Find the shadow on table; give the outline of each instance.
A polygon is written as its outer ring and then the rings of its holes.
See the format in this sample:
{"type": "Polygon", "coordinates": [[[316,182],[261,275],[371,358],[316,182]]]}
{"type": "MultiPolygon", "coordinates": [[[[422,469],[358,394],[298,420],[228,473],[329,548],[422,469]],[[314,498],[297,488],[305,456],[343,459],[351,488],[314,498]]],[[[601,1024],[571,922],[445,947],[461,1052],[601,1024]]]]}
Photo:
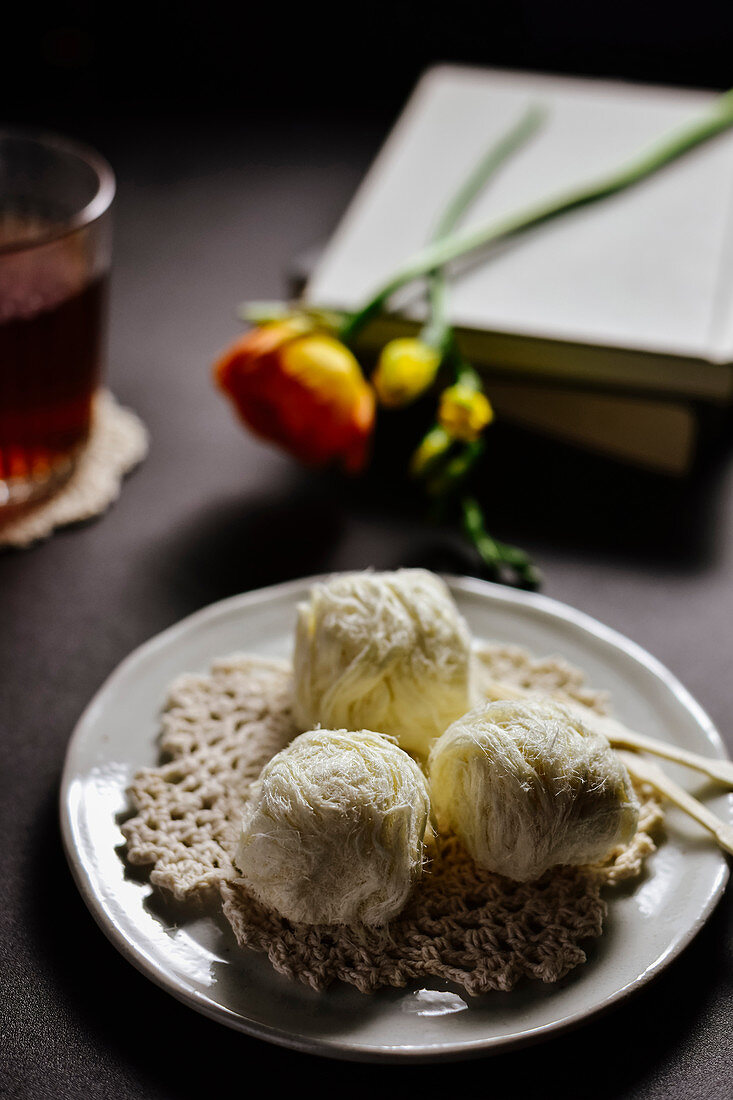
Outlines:
{"type": "Polygon", "coordinates": [[[157,590],[165,588],[176,594],[181,604],[181,613],[240,592],[327,570],[332,550],[342,536],[345,518],[334,501],[318,491],[318,487],[305,483],[278,495],[245,495],[205,505],[193,513],[187,526],[173,531],[157,549],[159,568],[149,570],[149,583],[157,590]]]}
{"type": "MultiPolygon", "coordinates": [[[[347,568],[418,566],[449,572],[482,575],[480,562],[455,525],[431,525],[422,493],[398,474],[408,460],[403,437],[416,438],[407,429],[392,446],[379,450],[369,476],[350,480],[337,475],[304,471],[294,464],[286,481],[269,492],[249,492],[194,508],[187,526],[171,532],[159,549],[160,570],[153,570],[151,583],[175,593],[177,614],[239,592],[298,577],[347,568]]],[[[482,501],[490,530],[500,539],[525,547],[539,563],[570,552],[573,560],[613,562],[681,574],[702,570],[715,559],[720,535],[720,500],[730,452],[727,439],[708,453],[693,474],[684,480],[654,475],[499,425],[490,434],[487,456],[474,490],[482,501]]]]}
{"type": "MultiPolygon", "coordinates": [[[[211,1093],[213,1081],[248,1088],[258,1070],[267,1082],[283,1081],[282,1073],[297,1068],[303,1082],[354,1093],[355,1066],[281,1049],[230,1031],[185,1007],[151,983],[122,958],[95,927],[75,887],[61,851],[57,819],[57,791],[52,790],[29,838],[22,919],[25,945],[36,969],[44,976],[42,993],[47,1018],[55,1029],[53,1066],[48,1063],[47,1033],[42,1025],[22,1037],[28,1073],[44,1079],[55,1095],[77,1095],[83,1079],[85,1095],[196,1100],[211,1093]]],[[[724,987],[731,963],[725,944],[733,903],[729,894],[690,948],[669,969],[627,1003],[577,1030],[526,1050],[494,1056],[471,1067],[447,1063],[426,1067],[417,1065],[359,1066],[356,1096],[422,1086],[454,1092],[467,1073],[485,1072],[487,1089],[493,1097],[624,1098],[672,1095],[677,1073],[689,1079],[689,1060],[709,1055],[725,1066],[725,1038],[708,1051],[699,1049],[711,1016],[723,1026],[724,1012],[715,1006],[715,991],[724,987]]],[[[40,1095],[29,1080],[28,1095],[40,1095]]]]}
{"type": "MultiPolygon", "coordinates": [[[[661,569],[676,572],[698,571],[715,557],[720,534],[721,501],[730,461],[733,438],[729,429],[703,447],[696,467],[685,477],[678,478],[642,470],[515,427],[495,423],[487,434],[485,454],[473,487],[483,505],[489,529],[496,537],[528,548],[540,561],[544,552],[567,554],[592,562],[614,560],[624,564],[653,564],[661,569]]],[[[389,467],[382,463],[377,483],[366,488],[372,507],[379,503],[380,489],[389,479],[389,467]]]]}

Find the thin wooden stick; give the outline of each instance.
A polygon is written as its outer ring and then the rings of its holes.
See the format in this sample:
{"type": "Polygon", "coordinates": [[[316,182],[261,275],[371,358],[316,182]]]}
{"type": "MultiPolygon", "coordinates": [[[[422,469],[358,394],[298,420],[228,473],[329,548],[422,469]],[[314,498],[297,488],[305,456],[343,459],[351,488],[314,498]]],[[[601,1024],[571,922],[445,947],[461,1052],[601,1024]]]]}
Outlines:
{"type": "MultiPolygon", "coordinates": [[[[565,698],[558,698],[548,693],[574,713],[588,726],[606,736],[614,748],[630,749],[635,752],[646,752],[693,769],[724,785],[733,787],[733,761],[706,757],[633,731],[618,720],[600,715],[579,703],[569,703],[565,698]]],[[[510,699],[537,698],[539,693],[487,678],[480,681],[480,692],[488,699],[495,701],[510,699]]]]}
{"type": "Polygon", "coordinates": [[[660,794],[700,824],[714,835],[719,845],[729,854],[733,854],[733,826],[721,820],[709,809],[676,783],[660,768],[652,762],[631,752],[621,751],[617,754],[623,761],[633,779],[648,783],[660,794]]]}

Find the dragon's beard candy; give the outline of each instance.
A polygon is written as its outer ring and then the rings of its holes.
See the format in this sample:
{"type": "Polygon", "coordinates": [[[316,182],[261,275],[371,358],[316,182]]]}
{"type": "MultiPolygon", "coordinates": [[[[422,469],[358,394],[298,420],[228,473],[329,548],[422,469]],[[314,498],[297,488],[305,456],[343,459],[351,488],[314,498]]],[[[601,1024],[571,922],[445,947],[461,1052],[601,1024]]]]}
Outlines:
{"type": "Polygon", "coordinates": [[[554,866],[596,863],[633,836],[638,823],[638,804],[626,769],[602,735],[589,729],[565,708],[555,703],[496,702],[480,705],[454,723],[434,745],[429,762],[431,800],[440,830],[455,831],[478,865],[518,881],[532,881],[554,866]]]}
{"type": "Polygon", "coordinates": [[[246,807],[235,861],[249,890],[262,902],[295,923],[382,925],[400,912],[423,867],[423,844],[429,816],[429,799],[425,777],[415,762],[391,740],[371,731],[319,730],[304,732],[265,766],[246,807]]]}
{"type": "Polygon", "coordinates": [[[407,569],[389,573],[358,573],[342,575],[313,587],[307,602],[299,604],[294,655],[295,688],[294,707],[296,720],[302,730],[321,725],[328,728],[373,729],[395,737],[403,749],[424,757],[433,741],[470,706],[471,635],[443,581],[421,569],[407,569]]]}

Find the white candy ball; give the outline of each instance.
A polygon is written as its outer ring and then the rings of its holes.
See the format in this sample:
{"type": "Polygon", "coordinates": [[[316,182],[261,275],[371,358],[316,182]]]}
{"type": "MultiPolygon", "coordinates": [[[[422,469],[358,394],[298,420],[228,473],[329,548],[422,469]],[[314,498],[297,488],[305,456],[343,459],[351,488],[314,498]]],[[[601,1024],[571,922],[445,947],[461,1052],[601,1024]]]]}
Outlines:
{"type": "Polygon", "coordinates": [[[245,811],[235,862],[252,893],[262,902],[293,922],[382,925],[400,912],[423,865],[423,843],[429,815],[429,799],[426,781],[417,764],[391,740],[370,731],[351,732],[319,729],[302,734],[266,765],[255,785],[245,811]]]}
{"type": "Polygon", "coordinates": [[[588,729],[566,709],[555,703],[497,702],[480,705],[452,725],[434,745],[429,762],[431,799],[440,831],[455,831],[478,865],[518,881],[534,880],[556,864],[590,864],[605,857],[614,847],[632,839],[638,823],[638,804],[626,769],[603,736],[588,729]]]}
{"type": "Polygon", "coordinates": [[[432,742],[470,706],[471,636],[445,584],[436,576],[421,569],[404,569],[392,573],[347,573],[312,587],[309,600],[299,605],[294,654],[294,712],[300,728],[370,728],[395,737],[403,749],[426,756],[432,742]]]}

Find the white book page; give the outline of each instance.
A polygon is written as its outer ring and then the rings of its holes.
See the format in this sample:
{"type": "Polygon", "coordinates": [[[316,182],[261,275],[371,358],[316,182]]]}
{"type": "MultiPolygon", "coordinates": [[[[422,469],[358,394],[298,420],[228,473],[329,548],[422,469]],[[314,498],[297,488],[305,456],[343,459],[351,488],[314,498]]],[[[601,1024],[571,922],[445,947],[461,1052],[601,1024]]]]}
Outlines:
{"type": "MultiPolygon", "coordinates": [[[[721,135],[632,189],[539,227],[494,249],[489,261],[461,273],[451,290],[451,318],[457,326],[726,361],[730,360],[733,317],[726,295],[718,294],[722,263],[729,260],[730,208],[733,185],[733,135],[721,135]]],[[[530,103],[546,104],[549,115],[541,131],[501,169],[463,222],[465,227],[483,224],[614,170],[681,124],[694,119],[714,97],[708,93],[442,67],[427,73],[352,205],[308,286],[309,300],[340,308],[355,308],[409,256],[425,245],[444,205],[486,149],[514,123],[530,103]]],[[[421,316],[420,294],[413,289],[399,307],[410,316],[421,316]]]]}

